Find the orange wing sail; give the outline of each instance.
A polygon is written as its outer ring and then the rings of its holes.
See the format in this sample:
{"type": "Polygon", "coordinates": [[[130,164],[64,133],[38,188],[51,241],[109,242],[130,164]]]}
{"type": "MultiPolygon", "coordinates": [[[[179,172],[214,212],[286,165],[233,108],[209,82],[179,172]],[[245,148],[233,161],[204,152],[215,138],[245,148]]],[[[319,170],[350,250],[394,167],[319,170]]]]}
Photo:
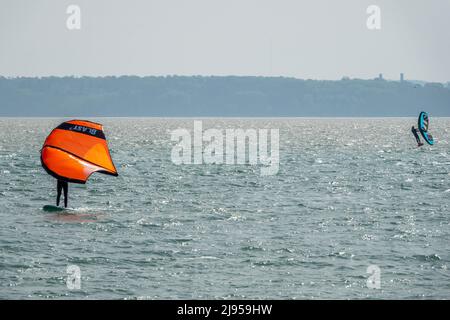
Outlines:
{"type": "Polygon", "coordinates": [[[60,180],[75,183],[79,183],[84,184],[92,173],[97,172],[117,176],[119,176],[111,158],[103,130],[103,125],[85,120],[71,120],[61,124],[52,131],[45,141],[41,153],[41,163],[47,173],[60,180]]]}

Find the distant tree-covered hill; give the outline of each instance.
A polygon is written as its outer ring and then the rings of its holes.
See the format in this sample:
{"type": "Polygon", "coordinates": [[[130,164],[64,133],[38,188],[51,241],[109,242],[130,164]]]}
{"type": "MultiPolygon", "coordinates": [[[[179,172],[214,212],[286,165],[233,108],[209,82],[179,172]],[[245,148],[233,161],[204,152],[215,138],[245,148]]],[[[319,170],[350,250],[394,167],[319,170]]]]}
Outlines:
{"type": "Polygon", "coordinates": [[[96,116],[252,116],[258,117],[277,116],[415,116],[422,110],[426,110],[434,116],[450,116],[450,87],[437,83],[420,84],[408,82],[377,80],[344,79],[339,81],[304,80],[280,77],[204,77],[198,76],[186,77],[182,76],[152,77],[120,76],[122,77],[90,77],[0,78],[0,116],[65,116],[69,117],[96,116]]]}

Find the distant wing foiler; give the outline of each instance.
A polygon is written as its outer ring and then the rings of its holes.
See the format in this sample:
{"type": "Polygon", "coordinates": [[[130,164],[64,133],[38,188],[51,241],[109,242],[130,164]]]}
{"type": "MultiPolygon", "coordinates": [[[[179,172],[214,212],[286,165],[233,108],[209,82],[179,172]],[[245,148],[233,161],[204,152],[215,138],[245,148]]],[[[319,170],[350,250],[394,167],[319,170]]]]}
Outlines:
{"type": "Polygon", "coordinates": [[[430,145],[434,145],[434,139],[432,135],[428,132],[429,126],[429,122],[430,122],[428,113],[426,112],[421,112],[418,119],[418,127],[421,134],[426,142],[430,145]]]}
{"type": "Polygon", "coordinates": [[[69,182],[84,184],[92,173],[97,172],[117,176],[118,174],[110,155],[107,144],[102,125],[97,123],[83,120],[72,120],[63,123],[56,127],[45,140],[41,153],[41,163],[44,169],[51,175],[57,179],[69,182]]]}

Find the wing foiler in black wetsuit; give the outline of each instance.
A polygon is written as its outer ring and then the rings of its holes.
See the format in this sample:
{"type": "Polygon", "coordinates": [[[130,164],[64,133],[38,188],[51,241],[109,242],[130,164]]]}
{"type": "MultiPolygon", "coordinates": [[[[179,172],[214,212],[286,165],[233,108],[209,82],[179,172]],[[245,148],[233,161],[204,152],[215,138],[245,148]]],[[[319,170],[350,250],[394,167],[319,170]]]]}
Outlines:
{"type": "Polygon", "coordinates": [[[59,206],[60,201],[61,193],[62,189],[64,192],[64,205],[67,209],[68,195],[68,184],[66,181],[58,180],[57,185],[57,206],[59,206]]]}
{"type": "Polygon", "coordinates": [[[423,144],[420,139],[419,135],[418,134],[418,129],[417,129],[413,126],[412,125],[411,131],[413,134],[415,138],[418,145],[418,146],[422,146],[423,144]]]}

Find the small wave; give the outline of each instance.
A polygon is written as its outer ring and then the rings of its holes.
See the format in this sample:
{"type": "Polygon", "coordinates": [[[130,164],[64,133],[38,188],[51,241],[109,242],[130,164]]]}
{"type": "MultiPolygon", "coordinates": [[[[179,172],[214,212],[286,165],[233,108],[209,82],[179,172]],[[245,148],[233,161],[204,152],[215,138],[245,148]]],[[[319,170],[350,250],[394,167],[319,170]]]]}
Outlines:
{"type": "Polygon", "coordinates": [[[265,251],[265,248],[252,246],[244,246],[240,248],[242,249],[240,250],[247,251],[265,251]]]}
{"type": "Polygon", "coordinates": [[[175,243],[184,243],[189,242],[194,240],[195,239],[187,238],[175,238],[171,239],[167,239],[166,241],[168,242],[175,243]]]}
{"type": "Polygon", "coordinates": [[[197,257],[187,257],[183,259],[186,260],[197,260],[199,259],[204,260],[221,260],[221,258],[213,256],[201,256],[197,257]]]}
{"type": "Polygon", "coordinates": [[[145,218],[142,218],[136,221],[137,224],[145,227],[156,228],[158,228],[162,226],[159,224],[147,221],[145,218]]]}
{"type": "Polygon", "coordinates": [[[440,256],[436,254],[432,254],[430,255],[413,255],[412,257],[417,260],[422,261],[438,261],[442,260],[440,256]]]}

